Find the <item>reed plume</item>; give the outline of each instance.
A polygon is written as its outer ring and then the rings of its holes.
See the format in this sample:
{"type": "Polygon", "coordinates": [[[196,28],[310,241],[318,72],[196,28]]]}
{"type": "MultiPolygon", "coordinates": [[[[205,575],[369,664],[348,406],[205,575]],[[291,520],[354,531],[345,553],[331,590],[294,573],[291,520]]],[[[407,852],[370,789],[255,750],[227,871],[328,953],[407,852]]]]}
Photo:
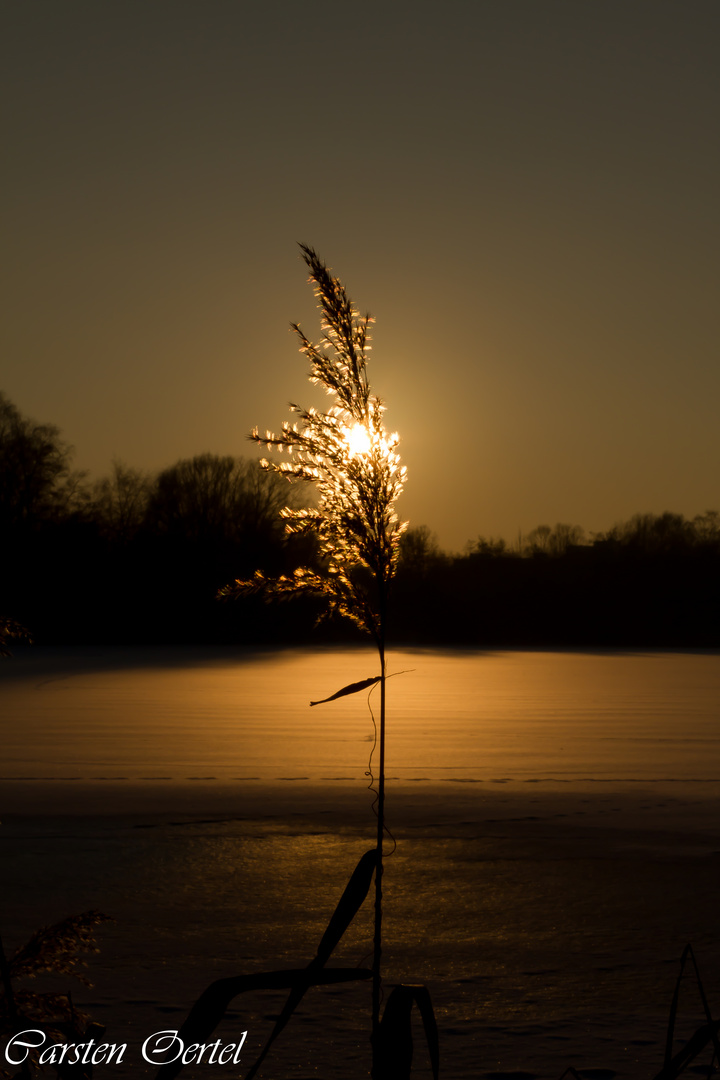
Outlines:
{"type": "MultiPolygon", "coordinates": [[[[380,1022],[383,852],[385,788],[385,687],[387,675],[385,651],[388,590],[398,565],[400,539],[408,523],[400,522],[394,506],[405,484],[406,471],[397,454],[398,435],[384,430],[382,401],[371,392],[367,374],[371,315],[360,316],[344,288],[310,246],[300,244],[322,315],[321,338],[314,344],[296,324],[290,324],[300,340],[300,350],[310,362],[310,382],[323,388],[332,401],[325,412],[291,403],[294,420],[283,423],[280,434],[254,429],[249,438],[286,457],[281,461],[262,459],[262,468],[280,473],[292,482],[308,482],[316,488],[317,504],[309,508],[285,507],[281,512],[289,534],[310,534],[316,537],[323,571],[301,566],[291,575],[268,579],[260,570],[250,579],[238,580],[221,591],[222,598],[257,593],[279,597],[316,594],[326,599],[326,612],[348,618],[372,637],[378,650],[380,673],[342,688],[324,702],[380,684],[379,757],[377,799],[377,838],[373,861],[375,873],[372,1014],[373,1077],[391,1076],[390,1051],[397,999],[392,997],[391,1014],[380,1022]]],[[[431,1047],[436,1046],[437,1033],[426,1009],[423,1015],[431,1047]]],[[[415,999],[411,993],[400,1012],[405,1016],[415,999]]]]}
{"type": "Polygon", "coordinates": [[[249,438],[269,449],[288,454],[288,459],[278,462],[262,458],[261,467],[281,474],[291,481],[307,481],[315,487],[319,499],[313,508],[285,507],[281,512],[288,533],[315,535],[327,572],[300,566],[291,577],[268,578],[259,570],[251,580],[238,581],[220,592],[222,597],[257,592],[278,596],[305,593],[321,594],[328,602],[327,611],[348,618],[372,636],[378,646],[383,642],[387,588],[397,568],[400,537],[407,525],[399,521],[394,506],[407,476],[396,452],[398,433],[387,434],[383,425],[384,405],[370,390],[367,375],[370,315],[360,316],[340,281],[333,277],[311,246],[300,245],[322,313],[322,336],[317,344],[312,343],[297,324],[291,324],[310,363],[310,382],[321,386],[334,400],[326,412],[290,403],[296,420],[283,422],[280,434],[254,429],[249,438]]]}

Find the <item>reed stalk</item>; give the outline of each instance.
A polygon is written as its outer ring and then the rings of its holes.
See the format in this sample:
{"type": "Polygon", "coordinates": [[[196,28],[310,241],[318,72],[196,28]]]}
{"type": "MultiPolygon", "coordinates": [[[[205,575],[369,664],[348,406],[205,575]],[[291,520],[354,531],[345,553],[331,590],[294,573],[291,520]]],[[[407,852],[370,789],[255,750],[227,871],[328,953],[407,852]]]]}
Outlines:
{"type": "Polygon", "coordinates": [[[291,405],[296,421],[283,423],[280,433],[252,431],[251,440],[289,456],[280,463],[263,459],[260,466],[284,475],[288,480],[312,483],[318,494],[317,506],[299,509],[287,506],[281,511],[288,533],[313,535],[317,541],[322,570],[299,566],[292,575],[271,579],[258,570],[250,580],[238,580],[220,592],[221,598],[260,592],[268,596],[315,594],[326,599],[326,613],[348,618],[373,638],[379,655],[380,675],[342,689],[333,698],[363,689],[369,684],[380,683],[379,759],[372,985],[373,1077],[379,1077],[383,882],[383,841],[385,826],[386,665],[386,626],[388,590],[398,564],[400,537],[407,524],[399,522],[394,506],[407,476],[397,454],[398,435],[385,432],[382,401],[371,393],[367,377],[370,315],[360,316],[340,282],[333,276],[311,247],[300,245],[322,313],[322,338],[314,345],[296,323],[292,326],[310,363],[310,382],[322,386],[334,403],[324,412],[291,405]]]}

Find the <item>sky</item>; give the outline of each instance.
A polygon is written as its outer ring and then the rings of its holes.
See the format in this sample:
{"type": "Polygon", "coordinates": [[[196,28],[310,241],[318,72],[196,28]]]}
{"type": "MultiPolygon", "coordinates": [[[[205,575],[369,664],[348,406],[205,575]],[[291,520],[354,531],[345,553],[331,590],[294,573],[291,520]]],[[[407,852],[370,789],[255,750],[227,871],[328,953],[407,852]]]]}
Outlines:
{"type": "Polygon", "coordinates": [[[290,401],[323,406],[288,325],[297,320],[312,339],[320,323],[296,242],[312,244],[375,323],[369,375],[409,471],[400,515],[435,532],[442,547],[458,551],[479,535],[514,539],[541,523],[568,522],[598,532],[638,512],[698,514],[720,506],[720,255],[720,4],[715,0],[393,0],[263,0],[23,0],[0,8],[3,92],[3,319],[0,387],[26,416],[56,424],[75,449],[74,465],[100,478],[115,460],[153,471],[200,453],[253,454],[245,435],[253,427],[279,429],[290,401]]]}

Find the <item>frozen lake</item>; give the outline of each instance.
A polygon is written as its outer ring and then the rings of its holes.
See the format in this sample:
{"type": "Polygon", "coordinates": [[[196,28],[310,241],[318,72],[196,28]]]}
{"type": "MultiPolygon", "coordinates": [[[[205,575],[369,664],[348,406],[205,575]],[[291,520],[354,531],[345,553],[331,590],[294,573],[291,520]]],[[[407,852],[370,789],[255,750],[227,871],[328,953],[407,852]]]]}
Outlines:
{"type": "MultiPolygon", "coordinates": [[[[720,930],[716,907],[720,880],[720,662],[719,653],[405,652],[390,655],[388,694],[388,822],[399,845],[386,864],[384,971],[388,984],[401,980],[428,984],[441,1028],[441,1076],[454,1080],[552,1080],[572,1064],[586,1080],[655,1076],[662,1064],[664,1029],[681,951],[693,942],[713,1014],[720,1014],[720,930]]],[[[95,989],[75,988],[73,1001],[107,1026],[109,1040],[129,1042],[128,1066],[97,1066],[95,1079],[153,1075],[140,1058],[141,1042],[154,1031],[177,1028],[202,990],[215,978],[308,964],[354,865],[374,840],[366,771],[373,736],[366,692],[311,709],[308,703],[377,672],[370,649],[239,654],[225,651],[33,650],[1,665],[0,915],[3,938],[10,952],[42,924],[95,907],[117,920],[98,931],[101,952],[89,966],[95,989]]],[[[260,1078],[368,1078],[369,989],[355,986],[311,991],[267,1060],[260,1078]]],[[[243,1065],[249,1067],[284,999],[267,991],[238,998],[218,1031],[226,1042],[248,1029],[243,1065]]],[[[331,960],[336,967],[361,964],[371,949],[372,911],[367,901],[331,960]]],[[[704,1021],[695,990],[687,984],[677,1035],[685,1039],[704,1021]]],[[[238,1069],[209,1067],[183,1071],[182,1078],[238,1075],[238,1069]]],[[[428,1080],[427,1056],[418,1037],[416,1077],[428,1080]]]]}
{"type": "MultiPolygon", "coordinates": [[[[316,781],[359,778],[366,768],[373,728],[369,705],[377,712],[380,694],[362,693],[311,709],[308,704],[350,683],[377,674],[377,662],[371,649],[256,653],[181,651],[31,651],[0,666],[2,779],[174,782],[303,779],[316,781]]],[[[387,775],[407,782],[570,781],[720,781],[720,655],[687,653],[471,652],[404,651],[390,654],[389,672],[404,672],[388,681],[387,775]]]]}

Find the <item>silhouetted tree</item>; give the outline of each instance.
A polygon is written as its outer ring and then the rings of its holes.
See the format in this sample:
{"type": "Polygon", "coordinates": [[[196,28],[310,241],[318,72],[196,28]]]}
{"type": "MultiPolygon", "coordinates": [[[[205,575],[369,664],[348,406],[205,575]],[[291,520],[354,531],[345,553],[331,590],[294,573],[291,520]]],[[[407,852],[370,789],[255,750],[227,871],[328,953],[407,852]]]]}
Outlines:
{"type": "Polygon", "coordinates": [[[399,552],[399,570],[416,576],[426,576],[434,564],[443,558],[436,536],[427,526],[421,525],[408,528],[400,537],[399,552]]]}
{"type": "Polygon", "coordinates": [[[488,538],[480,536],[476,541],[469,541],[466,547],[466,555],[470,557],[478,556],[494,558],[512,554],[506,542],[503,538],[488,538]]]}
{"type": "MultiPolygon", "coordinates": [[[[128,559],[138,566],[135,579],[147,597],[142,604],[152,611],[157,634],[178,641],[194,636],[201,640],[216,639],[216,635],[248,636],[250,618],[258,605],[249,600],[239,609],[221,609],[214,602],[216,591],[238,568],[248,573],[259,565],[269,573],[284,573],[298,555],[298,542],[286,536],[279,511],[287,503],[288,485],[278,476],[264,472],[257,461],[207,453],[180,461],[161,472],[150,485],[144,522],[126,559],[120,560],[122,573],[128,574],[128,559]]],[[[256,640],[274,640],[277,630],[265,616],[255,632],[256,640]]],[[[305,540],[299,542],[303,558],[312,557],[314,548],[305,540]]]]}
{"type": "Polygon", "coordinates": [[[717,548],[720,548],[720,512],[708,510],[702,514],[695,517],[692,522],[696,543],[717,548]]]}
{"type": "Polygon", "coordinates": [[[101,479],[94,484],[89,507],[89,512],[96,522],[102,534],[119,544],[127,544],[136,536],[146,518],[152,482],[148,475],[140,470],[125,466],[121,461],[114,461],[110,476],[101,479]]]}
{"type": "Polygon", "coordinates": [[[666,512],[660,515],[648,513],[635,515],[628,521],[617,525],[607,532],[598,536],[596,541],[645,555],[671,554],[685,551],[693,547],[696,539],[696,533],[693,523],[686,520],[682,514],[666,512]]]}
{"type": "Polygon", "coordinates": [[[558,523],[554,528],[550,540],[550,552],[555,556],[563,556],[572,548],[581,546],[585,544],[585,533],[581,526],[558,523]]]}
{"type": "Polygon", "coordinates": [[[50,519],[78,505],[82,499],[80,488],[81,474],[72,472],[70,466],[72,448],[62,441],[58,427],[48,424],[40,424],[23,416],[5,394],[0,391],[0,530],[6,536],[37,522],[50,519]]]}
{"type": "Polygon", "coordinates": [[[531,531],[521,540],[520,549],[522,554],[531,555],[544,555],[556,557],[565,555],[570,548],[582,545],[585,541],[584,530],[579,526],[557,523],[553,529],[546,524],[540,525],[531,531]]]}
{"type": "Polygon", "coordinates": [[[186,540],[198,541],[239,539],[250,532],[278,537],[284,536],[284,530],[279,518],[280,509],[287,504],[288,488],[277,475],[263,471],[257,462],[229,456],[223,457],[207,453],[183,460],[161,472],[152,486],[147,509],[147,523],[158,535],[181,536],[186,540]]]}

